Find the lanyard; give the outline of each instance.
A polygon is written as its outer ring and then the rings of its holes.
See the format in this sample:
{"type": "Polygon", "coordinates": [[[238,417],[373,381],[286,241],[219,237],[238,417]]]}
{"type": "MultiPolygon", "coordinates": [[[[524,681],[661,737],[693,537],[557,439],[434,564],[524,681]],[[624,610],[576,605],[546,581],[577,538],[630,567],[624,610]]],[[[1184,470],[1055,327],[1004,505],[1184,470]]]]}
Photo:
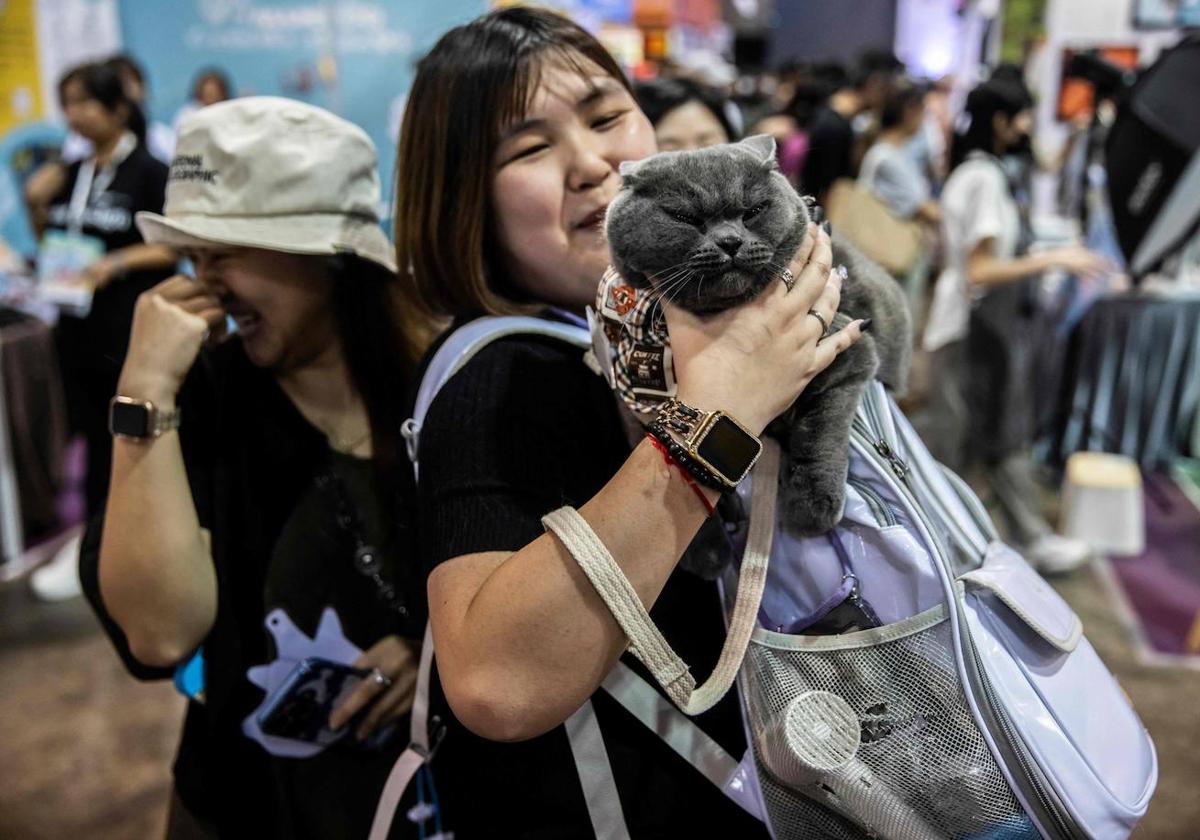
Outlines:
{"type": "Polygon", "coordinates": [[[117,168],[124,162],[137,146],[136,136],[127,131],[120,138],[107,164],[97,174],[95,154],[81,163],[68,208],[68,231],[75,236],[82,231],[84,215],[93,191],[103,193],[111,184],[115,177],[117,168]]]}

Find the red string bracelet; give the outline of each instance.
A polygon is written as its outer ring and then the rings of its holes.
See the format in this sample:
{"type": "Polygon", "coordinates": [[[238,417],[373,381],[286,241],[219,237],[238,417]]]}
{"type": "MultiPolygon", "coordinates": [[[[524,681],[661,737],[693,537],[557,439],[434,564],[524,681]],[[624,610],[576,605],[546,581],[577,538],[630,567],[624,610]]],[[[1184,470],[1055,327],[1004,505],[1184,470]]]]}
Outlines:
{"type": "Polygon", "coordinates": [[[702,503],[710,517],[715,514],[715,508],[706,495],[701,487],[685,468],[677,462],[664,444],[651,434],[647,433],[646,437],[655,449],[659,451],[667,465],[675,468],[689,487],[702,503]]]}

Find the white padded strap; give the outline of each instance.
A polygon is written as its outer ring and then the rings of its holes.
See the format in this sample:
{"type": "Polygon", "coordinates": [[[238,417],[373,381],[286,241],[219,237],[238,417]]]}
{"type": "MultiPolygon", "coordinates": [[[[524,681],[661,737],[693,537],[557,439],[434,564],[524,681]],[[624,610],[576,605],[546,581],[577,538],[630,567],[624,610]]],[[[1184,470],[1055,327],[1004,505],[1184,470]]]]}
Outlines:
{"type": "Polygon", "coordinates": [[[389,833],[402,797],[415,775],[427,760],[426,755],[410,746],[398,758],[389,774],[379,801],[369,833],[369,840],[386,840],[389,833]]]}
{"type": "Polygon", "coordinates": [[[565,727],[595,835],[598,840],[629,840],[630,836],[625,821],[611,766],[591,700],[585,702],[565,723],[565,727]]]}
{"type": "Polygon", "coordinates": [[[428,726],[429,692],[434,649],[431,626],[427,621],[420,657],[410,722],[410,744],[397,760],[390,772],[379,800],[369,835],[369,840],[386,840],[402,797],[416,773],[431,757],[428,726]]]}
{"type": "Polygon", "coordinates": [[[733,801],[757,819],[763,820],[761,808],[752,791],[753,781],[747,778],[747,772],[753,773],[753,766],[747,771],[746,762],[739,762],[689,718],[673,706],[623,662],[618,662],[602,684],[602,688],[624,708],[733,801]]]}
{"type": "Polygon", "coordinates": [[[410,742],[428,752],[429,748],[428,719],[430,681],[434,651],[431,624],[427,621],[422,644],[410,723],[410,742]]]}
{"type": "Polygon", "coordinates": [[[673,650],[654,624],[629,580],[587,522],[574,508],[564,507],[545,516],[542,521],[546,528],[557,536],[579,564],[628,638],[630,651],[646,666],[675,702],[683,707],[696,686],[686,664],[673,650]]]}
{"type": "Polygon", "coordinates": [[[556,535],[579,564],[629,639],[629,649],[648,669],[673,702],[688,715],[695,715],[709,709],[724,696],[735,679],[755,624],[764,586],[774,530],[775,511],[779,469],[779,449],[773,441],[764,438],[762,455],[754,469],[748,539],[740,570],[738,589],[726,639],[717,664],[708,680],[698,688],[686,664],[674,651],[655,625],[623,571],[584,518],[574,508],[564,507],[543,517],[543,525],[556,535]]]}
{"type": "Polygon", "coordinates": [[[414,403],[413,415],[402,424],[401,432],[406,442],[407,453],[416,473],[418,469],[419,438],[426,414],[442,387],[478,353],[495,341],[513,335],[543,336],[559,339],[584,351],[591,347],[590,334],[586,328],[527,316],[484,316],[464,325],[453,332],[437,350],[427,366],[414,403]]]}

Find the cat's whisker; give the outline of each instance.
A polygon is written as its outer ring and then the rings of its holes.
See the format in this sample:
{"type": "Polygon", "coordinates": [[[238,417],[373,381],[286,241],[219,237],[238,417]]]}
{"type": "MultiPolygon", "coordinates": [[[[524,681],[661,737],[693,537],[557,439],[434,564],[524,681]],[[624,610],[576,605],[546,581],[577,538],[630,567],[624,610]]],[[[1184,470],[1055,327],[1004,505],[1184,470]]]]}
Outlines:
{"type": "Polygon", "coordinates": [[[685,285],[690,275],[690,270],[683,270],[669,283],[659,288],[656,295],[660,301],[664,300],[669,302],[678,289],[685,285]]]}
{"type": "Polygon", "coordinates": [[[660,275],[656,280],[655,289],[661,292],[662,289],[669,287],[690,270],[689,266],[685,263],[678,266],[675,269],[660,275]]]}
{"type": "Polygon", "coordinates": [[[686,268],[690,263],[690,258],[687,258],[677,264],[663,268],[651,275],[652,279],[656,282],[665,275],[669,274],[682,268],[686,268]]]}
{"type": "MultiPolygon", "coordinates": [[[[671,296],[667,298],[667,302],[673,304],[679,292],[686,286],[687,282],[691,280],[695,273],[694,271],[688,273],[683,282],[679,283],[672,291],[671,296]]],[[[702,277],[701,284],[703,281],[702,277]]]]}
{"type": "Polygon", "coordinates": [[[671,300],[670,296],[683,287],[688,281],[693,273],[692,269],[685,267],[674,274],[669,281],[660,284],[656,290],[657,295],[660,299],[665,298],[671,300]]]}
{"type": "Polygon", "coordinates": [[[678,278],[669,285],[657,290],[655,295],[658,299],[670,301],[687,283],[690,278],[690,272],[678,278]]]}
{"type": "Polygon", "coordinates": [[[656,276],[654,285],[659,288],[668,285],[680,276],[680,275],[688,270],[687,266],[682,266],[656,276]]]}

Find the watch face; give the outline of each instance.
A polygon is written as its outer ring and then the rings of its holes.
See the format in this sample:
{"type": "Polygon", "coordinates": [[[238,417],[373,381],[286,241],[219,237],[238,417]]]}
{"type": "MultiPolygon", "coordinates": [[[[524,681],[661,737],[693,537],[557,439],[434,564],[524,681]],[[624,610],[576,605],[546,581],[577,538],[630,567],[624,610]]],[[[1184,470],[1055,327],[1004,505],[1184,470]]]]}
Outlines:
{"type": "Polygon", "coordinates": [[[113,434],[135,438],[144,438],[150,435],[150,413],[144,404],[123,402],[115,400],[110,404],[110,429],[113,434]]]}
{"type": "Polygon", "coordinates": [[[761,450],[761,443],[742,429],[728,417],[721,416],[712,424],[696,449],[697,454],[715,470],[731,482],[735,482],[741,479],[761,450]]]}

